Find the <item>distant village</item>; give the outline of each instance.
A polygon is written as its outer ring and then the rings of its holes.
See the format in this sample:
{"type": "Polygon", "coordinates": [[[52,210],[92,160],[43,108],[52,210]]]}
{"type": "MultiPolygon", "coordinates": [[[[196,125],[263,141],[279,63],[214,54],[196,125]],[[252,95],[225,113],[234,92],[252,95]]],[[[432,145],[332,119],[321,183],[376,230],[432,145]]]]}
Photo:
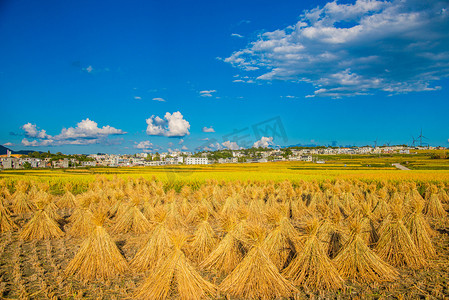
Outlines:
{"type": "Polygon", "coordinates": [[[234,150],[205,151],[196,153],[188,152],[140,153],[129,155],[106,154],[102,153],[86,155],[65,155],[61,153],[55,155],[48,153],[40,153],[34,152],[27,155],[13,154],[8,150],[7,155],[0,155],[1,169],[23,169],[46,168],[70,168],[103,167],[148,167],[170,165],[199,165],[233,163],[264,163],[272,161],[303,161],[313,163],[326,163],[324,156],[329,155],[360,155],[395,154],[417,154],[414,151],[422,149],[429,150],[447,148],[426,146],[427,147],[411,147],[405,146],[359,147],[342,148],[338,147],[323,147],[303,148],[299,147],[274,149],[264,148],[257,148],[234,150]]]}

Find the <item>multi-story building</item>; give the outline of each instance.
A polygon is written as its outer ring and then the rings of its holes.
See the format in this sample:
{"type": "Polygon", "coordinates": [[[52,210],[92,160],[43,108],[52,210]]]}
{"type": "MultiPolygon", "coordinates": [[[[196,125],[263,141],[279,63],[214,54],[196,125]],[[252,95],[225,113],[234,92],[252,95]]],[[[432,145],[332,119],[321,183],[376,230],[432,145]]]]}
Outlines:
{"type": "Polygon", "coordinates": [[[187,157],[185,162],[187,165],[202,164],[208,164],[208,158],[204,157],[187,157]]]}

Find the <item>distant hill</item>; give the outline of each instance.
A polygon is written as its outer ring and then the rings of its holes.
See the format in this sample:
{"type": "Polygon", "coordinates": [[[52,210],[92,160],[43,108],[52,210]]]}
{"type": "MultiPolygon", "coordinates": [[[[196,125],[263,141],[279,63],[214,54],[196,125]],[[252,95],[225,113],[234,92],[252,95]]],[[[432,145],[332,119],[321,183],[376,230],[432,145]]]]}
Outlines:
{"type": "MultiPolygon", "coordinates": [[[[12,154],[21,154],[26,155],[32,152],[35,152],[35,150],[24,150],[14,151],[8,148],[1,145],[0,146],[0,155],[5,155],[7,154],[7,150],[10,150],[12,154]]],[[[42,153],[42,151],[38,151],[36,152],[42,153]]]]}

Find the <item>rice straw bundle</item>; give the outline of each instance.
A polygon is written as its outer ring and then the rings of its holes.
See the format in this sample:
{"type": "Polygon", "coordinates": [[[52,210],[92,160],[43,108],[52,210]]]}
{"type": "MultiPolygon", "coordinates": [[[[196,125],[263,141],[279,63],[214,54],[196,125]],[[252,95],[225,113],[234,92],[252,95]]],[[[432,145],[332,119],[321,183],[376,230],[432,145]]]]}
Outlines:
{"type": "Polygon", "coordinates": [[[176,296],[177,299],[196,300],[211,298],[216,298],[217,290],[216,286],[202,278],[200,274],[191,266],[182,249],[186,242],[186,238],[183,234],[177,233],[171,236],[171,243],[173,247],[170,254],[158,264],[156,268],[137,291],[135,297],[139,299],[166,299],[171,296],[176,296]]]}
{"type": "Polygon", "coordinates": [[[71,209],[76,207],[76,198],[68,189],[64,194],[56,203],[56,205],[60,208],[67,209],[71,209]]]}
{"type": "Polygon", "coordinates": [[[62,230],[59,227],[58,223],[48,215],[44,208],[42,208],[35,212],[33,216],[25,225],[22,230],[20,234],[20,238],[24,240],[41,239],[49,239],[62,237],[64,234],[62,230]]]}
{"type": "Polygon", "coordinates": [[[384,281],[392,281],[396,279],[398,275],[397,271],[391,266],[385,262],[372,250],[366,245],[361,236],[361,226],[360,222],[354,221],[351,225],[352,229],[350,238],[335,259],[334,262],[338,271],[343,278],[350,278],[361,282],[384,281]]]}
{"type": "Polygon", "coordinates": [[[93,214],[90,208],[86,207],[79,206],[79,207],[75,209],[73,213],[69,218],[71,225],[68,230],[68,234],[72,236],[79,237],[83,237],[87,236],[95,229],[95,225],[93,222],[93,214]]]}
{"type": "Polygon", "coordinates": [[[271,230],[263,242],[263,248],[269,256],[271,260],[279,270],[283,269],[296,252],[296,245],[298,233],[290,222],[289,218],[288,218],[276,209],[270,211],[268,218],[275,224],[275,228],[271,230]]]}
{"type": "Polygon", "coordinates": [[[32,212],[34,208],[32,201],[30,201],[26,194],[22,191],[16,191],[12,197],[12,208],[14,213],[17,214],[26,214],[32,212]]]}
{"type": "Polygon", "coordinates": [[[332,262],[328,257],[324,248],[318,237],[318,231],[320,226],[319,222],[315,218],[307,227],[308,234],[301,238],[303,244],[303,248],[296,255],[288,267],[284,270],[282,274],[296,285],[302,285],[316,289],[335,289],[343,287],[343,279],[341,278],[332,262]]]}
{"type": "Polygon", "coordinates": [[[210,224],[208,220],[209,216],[206,209],[202,215],[203,221],[198,225],[196,230],[195,230],[193,239],[188,248],[189,250],[189,257],[194,261],[198,263],[202,262],[211,252],[217,244],[217,240],[216,235],[210,224]]]}
{"type": "Polygon", "coordinates": [[[132,205],[127,208],[124,212],[116,217],[116,221],[111,231],[116,234],[119,233],[126,233],[131,232],[140,234],[141,233],[145,233],[149,231],[151,226],[147,219],[140,210],[137,204],[133,203],[132,205]]]}
{"type": "Polygon", "coordinates": [[[432,244],[431,237],[434,233],[422,214],[424,203],[423,205],[423,201],[416,201],[411,203],[412,211],[406,218],[405,224],[410,233],[412,240],[420,254],[425,258],[429,258],[435,255],[435,249],[432,244]]]}
{"type": "Polygon", "coordinates": [[[157,215],[158,219],[157,218],[158,223],[149,234],[142,248],[137,252],[135,256],[132,260],[130,264],[132,268],[140,272],[146,271],[151,269],[155,267],[161,259],[165,258],[167,254],[168,255],[171,244],[169,237],[169,231],[167,228],[165,220],[165,215],[163,211],[159,211],[157,215]]]}
{"type": "Polygon", "coordinates": [[[17,226],[11,218],[9,210],[3,205],[3,197],[0,196],[0,233],[2,233],[10,231],[16,228],[17,228],[17,226]]]}
{"type": "Polygon", "coordinates": [[[426,203],[424,208],[424,212],[426,216],[431,217],[429,218],[440,219],[446,217],[447,214],[443,207],[441,202],[438,196],[438,194],[432,194],[429,199],[426,203]]]}
{"type": "Polygon", "coordinates": [[[116,277],[117,275],[125,272],[128,268],[127,262],[120,252],[117,246],[103,226],[105,216],[101,213],[96,213],[94,220],[95,227],[88,237],[83,243],[81,247],[73,259],[68,265],[65,271],[66,276],[75,275],[86,281],[92,279],[107,279],[116,277]]]}
{"type": "Polygon", "coordinates": [[[385,220],[381,227],[379,240],[376,246],[376,250],[380,258],[390,263],[395,266],[407,266],[413,268],[419,268],[425,265],[425,261],[418,251],[408,231],[403,222],[402,206],[393,206],[391,214],[389,218],[385,220]]]}
{"type": "Polygon", "coordinates": [[[279,273],[277,267],[273,264],[262,246],[263,240],[265,236],[265,230],[261,227],[255,226],[249,228],[246,232],[244,238],[254,246],[251,249],[242,261],[237,266],[223,281],[219,287],[222,292],[236,297],[240,297],[246,299],[268,299],[285,297],[289,297],[297,291],[295,287],[279,273]]]}
{"type": "Polygon", "coordinates": [[[330,258],[334,258],[339,252],[342,248],[344,244],[348,239],[348,234],[346,229],[342,224],[343,219],[341,214],[336,214],[334,215],[329,212],[328,214],[321,223],[318,229],[318,238],[323,244],[323,246],[327,247],[327,254],[330,258]]]}
{"type": "Polygon", "coordinates": [[[243,258],[246,252],[246,251],[241,241],[238,237],[240,236],[243,227],[243,223],[237,224],[235,220],[231,219],[226,222],[222,225],[223,229],[227,233],[217,246],[201,264],[200,267],[209,270],[223,274],[231,272],[243,258]]]}

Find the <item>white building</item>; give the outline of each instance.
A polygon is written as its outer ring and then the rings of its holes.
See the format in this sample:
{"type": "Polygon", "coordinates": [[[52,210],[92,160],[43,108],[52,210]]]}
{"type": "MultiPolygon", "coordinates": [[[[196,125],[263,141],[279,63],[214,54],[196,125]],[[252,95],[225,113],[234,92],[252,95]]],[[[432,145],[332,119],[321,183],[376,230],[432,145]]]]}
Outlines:
{"type": "Polygon", "coordinates": [[[300,160],[303,161],[312,162],[312,156],[310,155],[304,155],[300,157],[300,160]]]}
{"type": "Polygon", "coordinates": [[[202,164],[208,164],[208,158],[202,157],[187,157],[185,162],[187,165],[202,164]]]}

